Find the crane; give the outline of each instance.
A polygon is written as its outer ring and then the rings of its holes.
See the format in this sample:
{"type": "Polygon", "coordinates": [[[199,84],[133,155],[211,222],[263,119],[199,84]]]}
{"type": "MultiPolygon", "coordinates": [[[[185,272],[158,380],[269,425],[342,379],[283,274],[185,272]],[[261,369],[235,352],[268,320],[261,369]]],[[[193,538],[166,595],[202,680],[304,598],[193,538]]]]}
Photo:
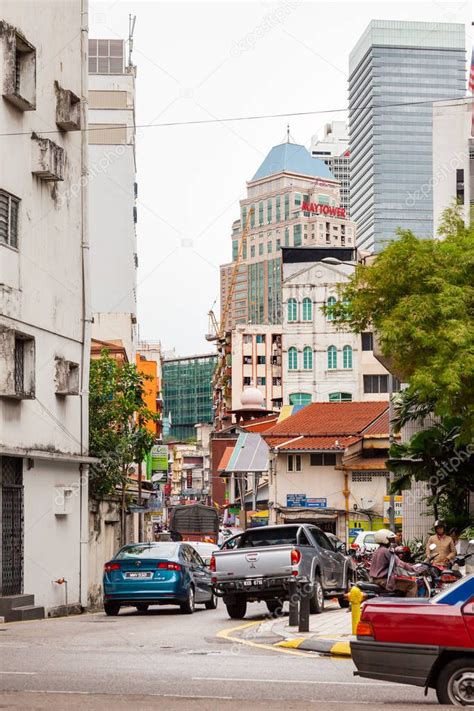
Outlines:
{"type": "Polygon", "coordinates": [[[211,341],[222,341],[225,333],[225,329],[229,311],[231,306],[233,295],[241,261],[248,234],[250,227],[252,215],[254,214],[254,208],[251,207],[247,216],[242,234],[236,259],[227,291],[225,303],[222,310],[220,324],[218,322],[213,309],[208,312],[210,328],[208,334],[206,334],[206,340],[211,341]]]}

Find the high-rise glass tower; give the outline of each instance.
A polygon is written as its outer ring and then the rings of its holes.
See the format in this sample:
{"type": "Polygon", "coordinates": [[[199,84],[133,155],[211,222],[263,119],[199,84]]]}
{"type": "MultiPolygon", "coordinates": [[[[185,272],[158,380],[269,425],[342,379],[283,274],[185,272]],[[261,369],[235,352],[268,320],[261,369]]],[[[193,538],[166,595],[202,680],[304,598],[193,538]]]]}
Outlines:
{"type": "Polygon", "coordinates": [[[432,101],[462,97],[465,92],[465,29],[463,24],[372,20],[351,52],[349,62],[350,181],[350,213],[357,226],[357,244],[360,249],[377,252],[396,237],[397,228],[411,229],[418,237],[433,236],[432,179],[432,101]]]}

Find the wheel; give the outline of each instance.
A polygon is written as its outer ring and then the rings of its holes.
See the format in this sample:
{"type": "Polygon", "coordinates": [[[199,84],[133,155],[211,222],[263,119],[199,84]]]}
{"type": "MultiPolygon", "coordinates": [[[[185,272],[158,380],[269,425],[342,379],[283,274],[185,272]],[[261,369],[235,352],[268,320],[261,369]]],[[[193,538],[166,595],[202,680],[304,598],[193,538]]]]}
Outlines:
{"type": "Polygon", "coordinates": [[[180,604],[180,608],[182,613],[187,614],[192,614],[195,610],[195,596],[194,589],[191,584],[188,591],[188,596],[186,601],[180,604]]]}
{"type": "Polygon", "coordinates": [[[226,606],[228,614],[231,619],[242,619],[245,617],[247,606],[247,602],[245,598],[241,598],[236,600],[233,602],[227,602],[226,606]]]}
{"type": "Polygon", "coordinates": [[[338,596],[338,602],[340,607],[344,609],[345,609],[349,608],[350,604],[349,600],[348,600],[342,595],[340,596],[338,596]]]}
{"type": "Polygon", "coordinates": [[[104,603],[104,610],[107,616],[115,616],[119,615],[120,605],[116,603],[104,603]]]}
{"type": "Polygon", "coordinates": [[[143,603],[141,603],[136,605],[136,608],[138,612],[147,612],[148,608],[149,608],[149,604],[143,603]]]}
{"type": "Polygon", "coordinates": [[[267,600],[266,603],[267,608],[270,614],[274,615],[281,614],[283,609],[283,603],[281,600],[277,599],[272,599],[274,600],[267,600]]]}
{"type": "Polygon", "coordinates": [[[310,614],[319,614],[323,612],[324,608],[324,592],[321,581],[320,576],[316,575],[313,582],[313,593],[310,600],[310,614]]]}
{"type": "Polygon", "coordinates": [[[212,610],[216,609],[218,604],[218,600],[217,596],[213,593],[211,599],[205,603],[205,605],[206,609],[211,610],[212,610]]]}
{"type": "Polygon", "coordinates": [[[439,675],[436,687],[437,698],[440,704],[463,706],[474,706],[474,659],[471,657],[461,657],[451,661],[444,667],[439,675]]]}

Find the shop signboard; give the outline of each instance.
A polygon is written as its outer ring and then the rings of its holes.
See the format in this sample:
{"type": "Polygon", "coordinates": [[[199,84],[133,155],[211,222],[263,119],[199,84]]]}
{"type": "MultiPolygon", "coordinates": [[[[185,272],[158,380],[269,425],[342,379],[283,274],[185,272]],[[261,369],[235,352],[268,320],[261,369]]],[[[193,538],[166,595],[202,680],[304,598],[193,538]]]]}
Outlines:
{"type": "Polygon", "coordinates": [[[306,506],[306,494],[287,494],[287,507],[290,508],[297,507],[301,508],[306,506]]]}
{"type": "Polygon", "coordinates": [[[305,505],[307,508],[326,509],[327,507],[327,498],[308,498],[307,496],[305,505]]]}
{"type": "Polygon", "coordinates": [[[168,472],[168,445],[154,445],[151,450],[151,466],[152,472],[168,472]]]}
{"type": "MultiPolygon", "coordinates": [[[[401,524],[403,519],[403,497],[400,495],[394,496],[395,520],[395,524],[401,524]]],[[[390,505],[390,496],[384,496],[383,513],[383,519],[385,524],[390,523],[389,509],[390,505]]]]}

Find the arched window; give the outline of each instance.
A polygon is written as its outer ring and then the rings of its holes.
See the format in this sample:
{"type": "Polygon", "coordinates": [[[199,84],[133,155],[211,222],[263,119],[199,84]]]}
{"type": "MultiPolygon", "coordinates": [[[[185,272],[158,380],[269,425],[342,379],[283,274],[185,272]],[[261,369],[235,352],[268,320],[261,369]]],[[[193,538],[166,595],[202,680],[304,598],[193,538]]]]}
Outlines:
{"type": "Polygon", "coordinates": [[[304,348],[303,353],[303,368],[306,370],[311,370],[313,367],[313,352],[311,347],[308,346],[304,348]]]}
{"type": "Polygon", "coordinates": [[[352,400],[352,393],[340,392],[329,393],[329,402],[351,402],[352,400]]]}
{"type": "Polygon", "coordinates": [[[311,298],[307,297],[303,299],[302,306],[302,314],[303,312],[302,319],[304,321],[312,321],[312,303],[311,298]]]}
{"type": "Polygon", "coordinates": [[[293,322],[297,321],[297,302],[295,298],[289,298],[287,304],[288,322],[293,322]]]}
{"type": "Polygon", "coordinates": [[[312,395],[309,393],[303,393],[294,393],[289,395],[289,401],[290,405],[309,405],[312,401],[312,395]]]}
{"type": "Polygon", "coordinates": [[[288,351],[288,369],[291,370],[296,370],[298,366],[298,356],[297,349],[294,347],[290,347],[288,351]]]}
{"type": "Polygon", "coordinates": [[[335,346],[329,346],[327,350],[327,365],[328,369],[336,369],[337,367],[337,350],[335,346]]]}
{"type": "Polygon", "coordinates": [[[347,345],[343,347],[343,368],[346,369],[352,369],[353,357],[352,359],[353,354],[352,347],[348,345],[347,345]]]}
{"type": "Polygon", "coordinates": [[[328,310],[327,315],[327,319],[328,321],[332,321],[334,320],[334,316],[332,312],[331,311],[332,307],[334,307],[336,303],[336,299],[334,296],[330,296],[327,300],[327,304],[326,305],[328,310]]]}

